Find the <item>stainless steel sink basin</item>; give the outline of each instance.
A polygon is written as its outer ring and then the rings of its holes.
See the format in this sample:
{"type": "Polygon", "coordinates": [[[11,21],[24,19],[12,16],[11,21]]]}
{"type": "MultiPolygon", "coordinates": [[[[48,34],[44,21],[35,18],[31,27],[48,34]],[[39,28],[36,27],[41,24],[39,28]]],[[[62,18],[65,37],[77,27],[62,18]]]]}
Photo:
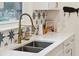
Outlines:
{"type": "Polygon", "coordinates": [[[32,47],[28,47],[22,46],[24,47],[20,47],[16,49],[14,49],[14,50],[26,52],[30,52],[37,53],[41,51],[42,50],[44,49],[42,48],[32,47]]]}
{"type": "Polygon", "coordinates": [[[49,46],[49,45],[53,43],[45,42],[38,41],[34,41],[32,42],[31,42],[25,45],[26,46],[38,47],[45,48],[49,46]]]}
{"type": "Polygon", "coordinates": [[[38,41],[35,41],[31,42],[21,47],[14,49],[14,50],[26,52],[30,52],[37,53],[44,49],[45,48],[52,44],[53,43],[45,42],[38,41]]]}

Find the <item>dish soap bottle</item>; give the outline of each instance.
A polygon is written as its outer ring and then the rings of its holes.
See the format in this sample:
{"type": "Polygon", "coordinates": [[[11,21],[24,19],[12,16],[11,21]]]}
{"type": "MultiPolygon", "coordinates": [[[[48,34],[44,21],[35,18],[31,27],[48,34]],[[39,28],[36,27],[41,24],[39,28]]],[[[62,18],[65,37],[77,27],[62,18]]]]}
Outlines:
{"type": "Polygon", "coordinates": [[[43,34],[45,34],[49,31],[48,30],[46,23],[46,19],[43,25],[43,34]]]}

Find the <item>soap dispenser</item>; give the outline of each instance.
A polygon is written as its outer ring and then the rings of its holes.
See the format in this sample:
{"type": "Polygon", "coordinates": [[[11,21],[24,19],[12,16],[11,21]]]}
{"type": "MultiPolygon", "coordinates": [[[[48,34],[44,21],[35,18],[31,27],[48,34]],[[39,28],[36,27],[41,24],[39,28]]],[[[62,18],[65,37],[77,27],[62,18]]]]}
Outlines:
{"type": "Polygon", "coordinates": [[[46,19],[43,25],[43,34],[45,34],[49,31],[48,30],[46,23],[46,19]]]}
{"type": "Polygon", "coordinates": [[[29,40],[30,38],[30,28],[28,27],[26,27],[25,38],[25,40],[29,40]]]}

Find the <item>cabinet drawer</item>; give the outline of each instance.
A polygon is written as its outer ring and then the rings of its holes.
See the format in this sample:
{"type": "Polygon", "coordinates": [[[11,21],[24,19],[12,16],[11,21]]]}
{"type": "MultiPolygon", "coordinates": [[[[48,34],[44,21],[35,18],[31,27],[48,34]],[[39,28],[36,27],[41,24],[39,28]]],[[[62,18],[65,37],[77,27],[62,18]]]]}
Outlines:
{"type": "Polygon", "coordinates": [[[64,43],[64,47],[67,47],[71,45],[74,41],[74,37],[72,36],[68,38],[64,43]]]}
{"type": "Polygon", "coordinates": [[[71,42],[68,40],[64,42],[64,47],[67,47],[71,45],[71,42]]]}
{"type": "Polygon", "coordinates": [[[74,37],[71,37],[70,42],[73,43],[74,41],[74,37]]]}

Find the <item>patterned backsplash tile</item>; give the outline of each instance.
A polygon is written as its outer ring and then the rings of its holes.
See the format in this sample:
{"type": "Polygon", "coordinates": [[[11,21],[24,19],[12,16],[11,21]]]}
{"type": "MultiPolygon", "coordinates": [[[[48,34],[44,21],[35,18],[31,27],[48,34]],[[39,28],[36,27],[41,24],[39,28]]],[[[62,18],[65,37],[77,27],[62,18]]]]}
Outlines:
{"type": "Polygon", "coordinates": [[[5,36],[2,35],[4,34],[0,32],[0,47],[1,45],[1,41],[2,43],[5,36]]]}
{"type": "MultiPolygon", "coordinates": [[[[16,29],[12,29],[0,32],[0,47],[4,47],[18,42],[18,28],[14,28],[16,29]]],[[[30,28],[31,30],[31,26],[26,26],[22,28],[22,34],[25,34],[27,28],[27,31],[31,31],[30,28]]],[[[24,35],[23,36],[24,38],[24,35]]]]}
{"type": "Polygon", "coordinates": [[[13,30],[10,31],[8,36],[12,43],[12,39],[14,39],[14,35],[15,35],[13,30]]]}
{"type": "Polygon", "coordinates": [[[16,38],[13,36],[17,34],[14,34],[14,31],[12,30],[8,30],[0,32],[0,47],[6,46],[11,44],[14,38],[16,38]]]}

